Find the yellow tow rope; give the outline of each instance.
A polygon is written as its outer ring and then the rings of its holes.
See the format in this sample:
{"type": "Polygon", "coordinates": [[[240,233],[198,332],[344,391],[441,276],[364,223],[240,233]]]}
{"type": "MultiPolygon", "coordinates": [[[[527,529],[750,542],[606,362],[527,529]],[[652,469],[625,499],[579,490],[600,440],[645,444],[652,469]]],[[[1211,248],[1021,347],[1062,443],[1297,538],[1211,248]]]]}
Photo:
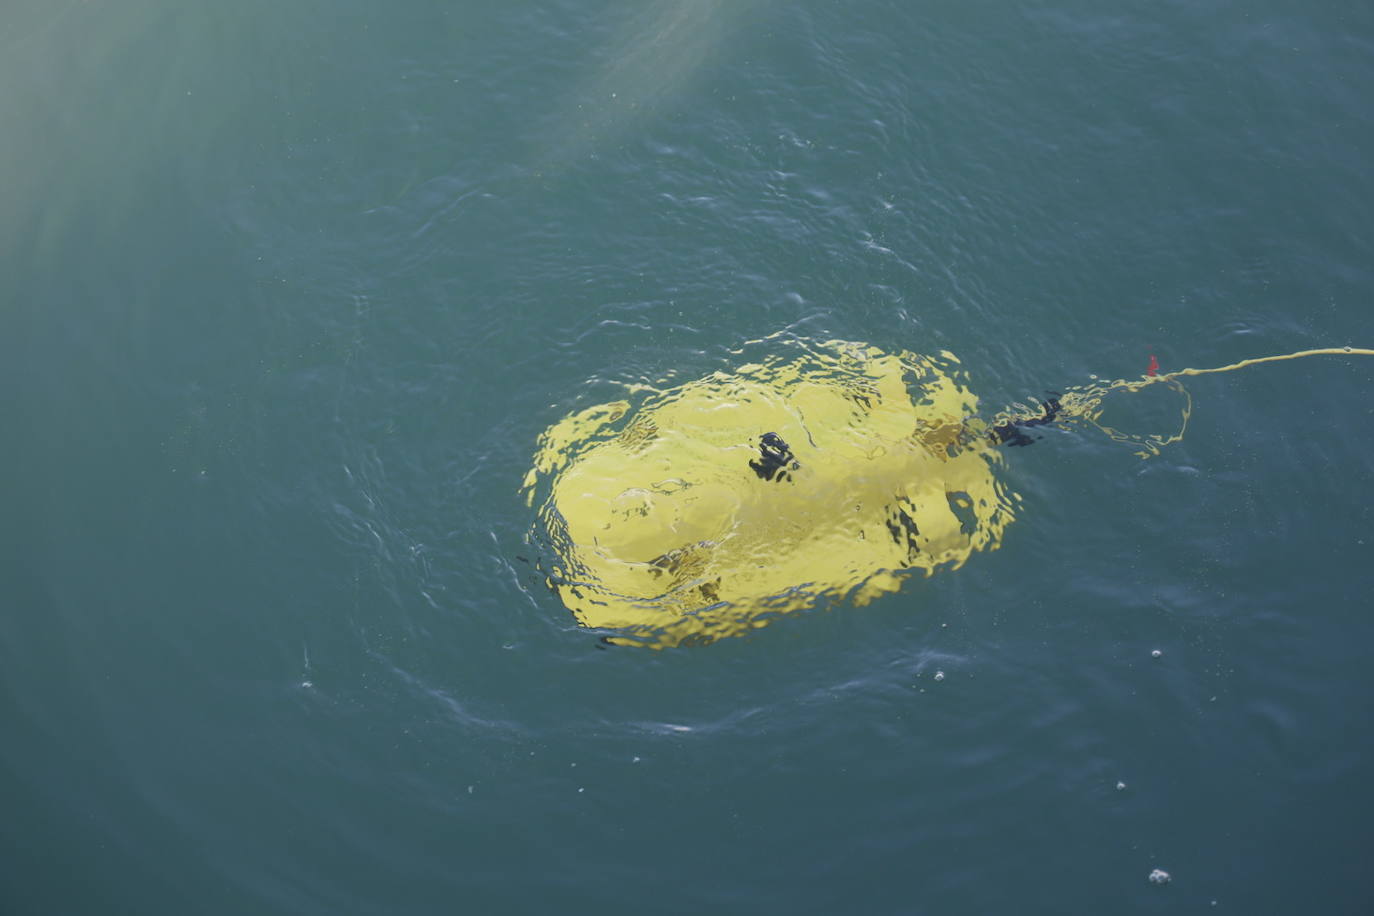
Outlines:
{"type": "MultiPolygon", "coordinates": [[[[1330,347],[1303,350],[1285,354],[1251,358],[1223,366],[1204,368],[1187,368],[1151,375],[1136,379],[1118,379],[1070,389],[1059,397],[1061,412],[1066,418],[1079,418],[1094,426],[1113,440],[1138,446],[1137,456],[1143,458],[1159,454],[1161,448],[1182,440],[1191,416],[1192,397],[1179,380],[1184,378],[1229,372],[1257,365],[1316,356],[1374,356],[1374,348],[1330,347]],[[1102,421],[1103,402],[1110,395],[1121,392],[1137,392],[1157,384],[1163,384],[1177,391],[1183,399],[1178,430],[1170,434],[1128,434],[1102,421]]],[[[1034,409],[1018,406],[1016,410],[1000,413],[997,419],[1002,422],[1017,422],[1032,418],[1034,409]]]]}

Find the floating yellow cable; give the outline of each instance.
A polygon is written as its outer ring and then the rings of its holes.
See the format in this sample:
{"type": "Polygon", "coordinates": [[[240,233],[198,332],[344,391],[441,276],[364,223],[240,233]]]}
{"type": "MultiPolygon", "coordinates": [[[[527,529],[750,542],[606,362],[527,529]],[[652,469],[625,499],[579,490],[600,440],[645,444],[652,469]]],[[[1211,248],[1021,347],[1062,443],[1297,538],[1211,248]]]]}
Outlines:
{"type": "Polygon", "coordinates": [[[1374,349],[1340,347],[1309,349],[1286,354],[1253,358],[1218,367],[1198,369],[1187,368],[1130,380],[1121,379],[1070,390],[1060,400],[1064,413],[1071,417],[1081,418],[1099,429],[1114,440],[1134,444],[1142,448],[1135,453],[1142,458],[1157,454],[1163,447],[1181,440],[1186,430],[1192,408],[1191,396],[1178,380],[1183,378],[1228,372],[1261,364],[1324,355],[1353,355],[1374,356],[1374,349]],[[1163,384],[1179,392],[1183,399],[1180,427],[1170,435],[1130,435],[1101,422],[1102,403],[1108,395],[1118,392],[1137,392],[1155,384],[1163,384]]]}

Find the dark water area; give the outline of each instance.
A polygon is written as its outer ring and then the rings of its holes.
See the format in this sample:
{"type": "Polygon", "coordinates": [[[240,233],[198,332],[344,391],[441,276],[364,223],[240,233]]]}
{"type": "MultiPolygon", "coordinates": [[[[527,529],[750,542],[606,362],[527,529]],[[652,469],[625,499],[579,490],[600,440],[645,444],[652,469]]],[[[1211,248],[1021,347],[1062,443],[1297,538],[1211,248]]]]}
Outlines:
{"type": "MultiPolygon", "coordinates": [[[[0,474],[0,913],[88,913],[1366,913],[1374,909],[1372,735],[1374,358],[1320,356],[1187,381],[1195,406],[1185,439],[1146,461],[1086,425],[1047,429],[1035,447],[1008,451],[1004,477],[1022,501],[1000,547],[862,607],[822,607],[702,648],[603,650],[543,583],[521,483],[547,426],[636,384],[674,384],[735,367],[741,346],[774,335],[956,355],[988,411],[1101,378],[1139,377],[1153,352],[1167,370],[1327,346],[1374,347],[1374,8],[1354,3],[773,3],[766,0],[472,4],[13,2],[0,16],[0,474]]],[[[1123,408],[1140,428],[1161,422],[1144,401],[1123,408]]]]}

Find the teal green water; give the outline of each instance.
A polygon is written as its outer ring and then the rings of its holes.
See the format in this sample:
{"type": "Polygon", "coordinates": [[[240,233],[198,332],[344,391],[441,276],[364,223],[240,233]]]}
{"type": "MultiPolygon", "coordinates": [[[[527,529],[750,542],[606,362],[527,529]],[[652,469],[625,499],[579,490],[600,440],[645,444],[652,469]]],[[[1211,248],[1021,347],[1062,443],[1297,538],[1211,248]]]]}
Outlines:
{"type": "Polygon", "coordinates": [[[1374,360],[1322,358],[1197,379],[1188,438],[1147,463],[1086,428],[1059,429],[1008,455],[1007,482],[1025,501],[1001,548],[862,608],[819,609],[704,649],[601,651],[524,562],[533,515],[517,492],[543,428],[638,381],[687,380],[730,365],[741,343],[776,333],[956,354],[991,407],[1100,377],[1138,376],[1153,352],[1167,370],[1328,345],[1374,346],[1374,9],[1359,4],[738,2],[483,4],[52,2],[18,0],[0,18],[0,473],[0,912],[45,913],[1367,913],[1374,907],[1371,620],[1374,360]]]}

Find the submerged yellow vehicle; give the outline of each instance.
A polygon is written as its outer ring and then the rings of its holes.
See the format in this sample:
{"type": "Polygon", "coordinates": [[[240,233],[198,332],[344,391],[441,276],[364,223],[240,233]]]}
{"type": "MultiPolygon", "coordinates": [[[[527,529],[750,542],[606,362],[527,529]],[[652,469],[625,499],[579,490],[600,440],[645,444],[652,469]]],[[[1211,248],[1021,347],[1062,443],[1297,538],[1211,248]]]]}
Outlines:
{"type": "Polygon", "coordinates": [[[1178,379],[1315,355],[1374,355],[1372,349],[1328,348],[1250,359],[1231,365],[1158,374],[1153,355],[1146,377],[1082,385],[1030,408],[1015,406],[984,422],[954,355],[923,356],[850,342],[772,339],[768,357],[667,389],[636,387],[625,399],[583,410],[554,424],[542,435],[523,489],[530,506],[539,505],[535,536],[556,553],[547,581],[583,626],[616,631],[607,642],[660,648],[708,642],[761,627],[780,614],[836,600],[861,605],[899,588],[906,577],[960,567],[975,551],[997,549],[1020,501],[999,478],[1003,445],[1027,444],[1025,429],[1065,418],[1081,421],[1149,456],[1183,437],[1192,401],[1178,379]],[[1133,393],[1162,384],[1179,396],[1181,426],[1171,435],[1125,433],[1103,422],[1104,402],[1120,393],[1133,393]]]}
{"type": "Polygon", "coordinates": [[[681,385],[581,411],[558,422],[544,434],[524,488],[531,503],[542,497],[539,521],[558,558],[549,583],[584,626],[620,631],[610,641],[665,646],[709,641],[764,625],[778,614],[837,598],[860,604],[898,588],[906,575],[962,565],[974,551],[995,548],[1013,517],[1015,498],[996,478],[1001,459],[988,427],[975,420],[977,404],[951,354],[925,357],[847,342],[795,343],[793,351],[681,385]]]}

